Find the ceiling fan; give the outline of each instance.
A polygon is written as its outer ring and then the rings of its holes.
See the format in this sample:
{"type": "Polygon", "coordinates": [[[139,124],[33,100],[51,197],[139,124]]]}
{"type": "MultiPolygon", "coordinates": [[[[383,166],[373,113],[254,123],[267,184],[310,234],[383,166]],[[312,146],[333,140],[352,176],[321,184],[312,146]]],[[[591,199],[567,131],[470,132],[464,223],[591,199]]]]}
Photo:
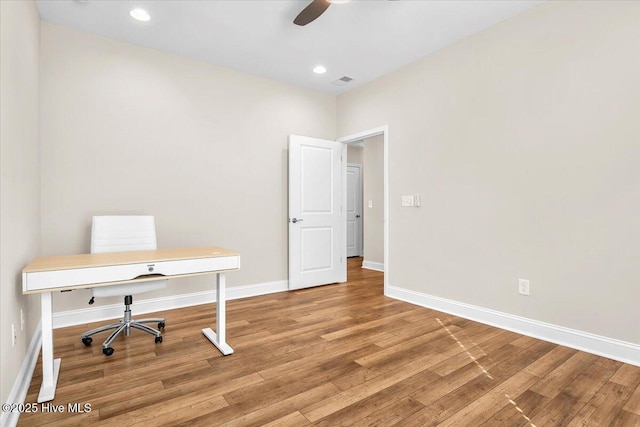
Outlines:
{"type": "Polygon", "coordinates": [[[316,19],[324,13],[332,3],[340,4],[341,3],[345,3],[350,0],[313,0],[306,8],[301,11],[293,21],[295,25],[303,26],[308,24],[316,19]]]}

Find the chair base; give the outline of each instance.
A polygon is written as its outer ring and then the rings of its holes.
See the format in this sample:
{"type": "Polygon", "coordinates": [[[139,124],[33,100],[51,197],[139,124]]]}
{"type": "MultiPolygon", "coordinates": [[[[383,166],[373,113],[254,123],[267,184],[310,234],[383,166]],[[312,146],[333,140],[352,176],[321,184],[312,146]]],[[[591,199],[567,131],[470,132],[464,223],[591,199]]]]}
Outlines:
{"type": "Polygon", "coordinates": [[[146,332],[156,337],[155,342],[158,343],[162,342],[162,334],[160,331],[143,324],[146,323],[157,323],[159,328],[165,328],[165,318],[148,318],[137,320],[131,318],[130,304],[132,303],[132,296],[125,296],[125,307],[124,318],[118,322],[96,328],[86,332],[81,335],[82,342],[86,345],[90,345],[92,341],[91,336],[104,331],[110,330],[114,330],[102,344],[104,354],[110,355],[114,352],[110,346],[117,336],[124,331],[125,336],[129,336],[132,327],[133,328],[146,332]]]}

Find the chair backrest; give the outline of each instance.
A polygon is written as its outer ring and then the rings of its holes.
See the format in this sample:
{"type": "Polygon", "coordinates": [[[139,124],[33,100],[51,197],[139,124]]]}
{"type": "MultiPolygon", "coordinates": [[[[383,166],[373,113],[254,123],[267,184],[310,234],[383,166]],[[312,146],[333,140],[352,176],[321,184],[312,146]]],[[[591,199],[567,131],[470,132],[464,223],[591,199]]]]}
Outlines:
{"type": "Polygon", "coordinates": [[[100,253],[145,250],[152,250],[157,249],[157,245],[154,216],[93,216],[91,239],[91,253],[100,253]]]}
{"type": "MultiPolygon", "coordinates": [[[[91,253],[120,252],[142,250],[155,250],[157,246],[154,216],[94,216],[92,225],[91,246],[91,253]]],[[[164,288],[168,284],[166,279],[151,281],[130,283],[92,288],[92,296],[97,297],[105,297],[131,295],[147,292],[164,288]]]]}

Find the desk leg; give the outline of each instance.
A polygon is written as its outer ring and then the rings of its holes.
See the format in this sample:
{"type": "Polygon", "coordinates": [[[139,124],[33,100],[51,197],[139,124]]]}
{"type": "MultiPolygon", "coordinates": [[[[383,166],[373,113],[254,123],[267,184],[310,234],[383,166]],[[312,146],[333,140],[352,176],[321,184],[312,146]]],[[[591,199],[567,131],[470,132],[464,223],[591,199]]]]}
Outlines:
{"type": "Polygon", "coordinates": [[[42,346],[42,360],[43,378],[41,388],[37,399],[38,403],[53,400],[57,383],[61,359],[53,359],[53,345],[52,302],[52,292],[45,292],[41,294],[41,324],[42,346]]]}
{"type": "Polygon", "coordinates": [[[223,355],[229,355],[233,353],[233,349],[226,343],[226,306],[225,293],[226,289],[225,284],[225,273],[217,273],[216,296],[217,300],[216,304],[217,308],[216,312],[217,316],[217,334],[210,328],[202,329],[202,333],[218,348],[223,355]]]}

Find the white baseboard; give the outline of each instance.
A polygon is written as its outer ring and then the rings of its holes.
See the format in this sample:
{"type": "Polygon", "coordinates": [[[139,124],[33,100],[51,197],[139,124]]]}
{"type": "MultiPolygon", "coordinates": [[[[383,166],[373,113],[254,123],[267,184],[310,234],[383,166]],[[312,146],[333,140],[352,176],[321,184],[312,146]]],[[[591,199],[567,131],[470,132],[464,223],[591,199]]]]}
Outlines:
{"type": "MultiPolygon", "coordinates": [[[[39,323],[36,328],[19,372],[16,378],[13,386],[6,401],[1,403],[16,404],[23,404],[25,400],[31,381],[33,374],[40,352],[42,335],[41,332],[41,323],[39,323]]],[[[17,425],[20,413],[19,411],[11,412],[6,412],[3,410],[0,415],[0,426],[5,427],[13,427],[17,425]]]]}
{"type": "Polygon", "coordinates": [[[363,260],[362,264],[362,268],[372,270],[383,272],[384,272],[384,263],[377,262],[373,261],[363,260]]]}
{"type": "MultiPolygon", "coordinates": [[[[212,303],[216,301],[216,291],[213,290],[168,296],[134,301],[136,315],[212,303]]],[[[53,328],[59,328],[123,317],[123,306],[121,303],[53,313],[53,328]]],[[[263,295],[288,290],[288,280],[251,285],[239,286],[226,288],[227,300],[263,295]]]]}
{"type": "Polygon", "coordinates": [[[393,286],[388,286],[386,296],[439,311],[529,336],[630,364],[640,367],[640,345],[547,323],[484,308],[393,286]]]}

